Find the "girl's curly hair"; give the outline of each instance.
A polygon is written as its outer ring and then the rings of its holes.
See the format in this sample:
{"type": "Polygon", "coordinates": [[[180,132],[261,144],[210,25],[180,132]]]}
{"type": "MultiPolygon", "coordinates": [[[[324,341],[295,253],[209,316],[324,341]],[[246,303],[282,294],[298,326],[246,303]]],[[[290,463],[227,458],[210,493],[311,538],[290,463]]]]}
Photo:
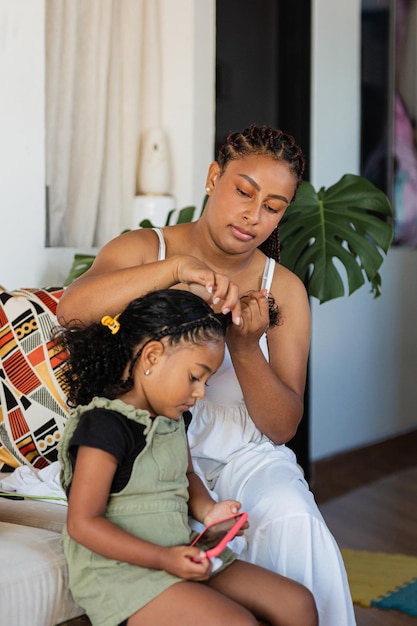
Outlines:
{"type": "Polygon", "coordinates": [[[166,289],[149,293],[132,301],[118,317],[119,329],[114,334],[103,323],[94,323],[88,326],[71,329],[57,329],[54,333],[54,341],[61,346],[67,354],[66,365],[63,369],[62,380],[67,396],[67,402],[70,407],[88,404],[95,395],[113,399],[130,390],[133,385],[133,368],[147,342],[167,337],[170,346],[178,343],[183,340],[196,344],[202,344],[208,341],[224,341],[226,327],[231,321],[230,316],[215,314],[207,303],[199,297],[189,292],[175,289],[166,289]],[[124,378],[126,368],[129,364],[128,376],[124,378]]]}

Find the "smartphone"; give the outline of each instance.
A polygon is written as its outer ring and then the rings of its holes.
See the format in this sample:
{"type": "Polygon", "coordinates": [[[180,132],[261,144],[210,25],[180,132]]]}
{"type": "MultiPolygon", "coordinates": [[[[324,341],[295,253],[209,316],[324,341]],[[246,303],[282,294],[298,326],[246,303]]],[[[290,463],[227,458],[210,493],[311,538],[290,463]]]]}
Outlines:
{"type": "Polygon", "coordinates": [[[201,548],[204,549],[204,543],[206,540],[210,547],[205,552],[207,558],[217,557],[225,548],[228,542],[232,540],[249,517],[246,512],[240,512],[214,522],[205,527],[201,533],[195,538],[191,544],[191,546],[195,546],[199,541],[202,545],[201,548]],[[233,520],[232,526],[230,526],[230,521],[233,520]]]}

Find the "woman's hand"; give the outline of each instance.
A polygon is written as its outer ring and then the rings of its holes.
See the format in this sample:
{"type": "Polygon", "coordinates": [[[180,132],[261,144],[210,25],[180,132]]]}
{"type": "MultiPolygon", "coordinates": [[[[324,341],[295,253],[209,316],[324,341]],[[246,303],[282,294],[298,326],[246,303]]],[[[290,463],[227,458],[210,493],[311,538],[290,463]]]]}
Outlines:
{"type": "Polygon", "coordinates": [[[180,256],[177,260],[175,271],[175,283],[179,286],[183,284],[187,285],[190,291],[199,296],[218,310],[225,314],[231,312],[234,325],[240,326],[241,321],[241,302],[239,298],[239,291],[238,286],[231,281],[226,275],[218,273],[213,270],[203,262],[196,258],[191,256],[180,256]]]}
{"type": "Polygon", "coordinates": [[[158,568],[186,580],[199,581],[209,580],[212,566],[210,560],[206,557],[205,552],[196,547],[188,546],[174,546],[163,550],[158,568]]]}
{"type": "Polygon", "coordinates": [[[269,307],[266,289],[259,291],[254,291],[240,298],[241,306],[241,323],[238,327],[234,326],[229,327],[227,334],[227,342],[229,349],[239,349],[239,347],[248,348],[248,343],[258,346],[260,337],[265,333],[269,326],[269,307]]]}

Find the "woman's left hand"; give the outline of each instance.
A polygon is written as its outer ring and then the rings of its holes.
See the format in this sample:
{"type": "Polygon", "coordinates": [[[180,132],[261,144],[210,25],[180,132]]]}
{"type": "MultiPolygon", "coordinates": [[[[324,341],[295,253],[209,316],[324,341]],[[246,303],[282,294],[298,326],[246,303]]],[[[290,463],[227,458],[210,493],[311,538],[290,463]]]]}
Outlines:
{"type": "Polygon", "coordinates": [[[229,347],[241,345],[242,338],[245,337],[245,347],[249,338],[254,344],[258,344],[261,336],[265,333],[269,326],[269,306],[266,289],[259,291],[254,291],[240,298],[241,304],[241,322],[240,326],[229,326],[227,334],[227,342],[229,347]]]}

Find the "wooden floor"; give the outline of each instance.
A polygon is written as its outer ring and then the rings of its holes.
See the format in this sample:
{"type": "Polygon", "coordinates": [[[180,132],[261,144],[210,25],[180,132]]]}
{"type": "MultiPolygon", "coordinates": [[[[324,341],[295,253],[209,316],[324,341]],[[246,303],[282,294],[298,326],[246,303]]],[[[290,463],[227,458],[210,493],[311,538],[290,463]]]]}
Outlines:
{"type": "MultiPolygon", "coordinates": [[[[326,522],[341,547],[374,551],[394,552],[417,556],[417,431],[371,447],[348,453],[314,464],[312,470],[312,488],[326,522]]],[[[358,626],[417,626],[417,619],[400,612],[358,607],[354,606],[358,626]]]]}

